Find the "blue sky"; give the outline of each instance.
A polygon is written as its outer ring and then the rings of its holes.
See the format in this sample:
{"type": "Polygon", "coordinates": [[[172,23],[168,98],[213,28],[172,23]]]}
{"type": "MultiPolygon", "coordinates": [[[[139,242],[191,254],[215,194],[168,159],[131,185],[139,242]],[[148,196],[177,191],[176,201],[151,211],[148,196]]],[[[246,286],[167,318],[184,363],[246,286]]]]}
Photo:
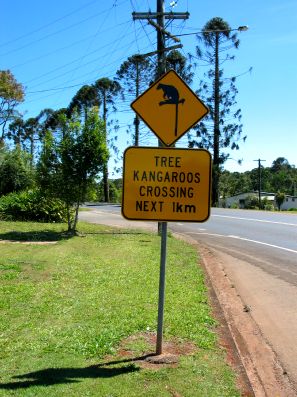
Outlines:
{"type": "MultiPolygon", "coordinates": [[[[26,100],[19,109],[25,114],[25,118],[35,116],[44,108],[56,109],[67,106],[78,89],[85,84],[90,84],[102,77],[113,78],[121,63],[133,54],[154,51],[156,47],[156,30],[144,21],[132,21],[131,12],[156,11],[156,0],[96,0],[48,1],[4,1],[1,6],[0,45],[0,69],[10,69],[18,81],[26,87],[26,100]]],[[[286,157],[291,164],[297,165],[297,0],[260,0],[226,1],[212,0],[205,1],[179,0],[173,11],[179,12],[188,11],[191,17],[186,21],[175,21],[167,28],[174,34],[190,33],[201,30],[207,21],[216,16],[223,17],[233,29],[245,24],[249,26],[249,31],[238,33],[241,43],[234,62],[225,65],[225,76],[239,75],[236,85],[239,91],[237,98],[243,117],[243,134],[248,136],[246,142],[241,144],[240,150],[231,152],[232,159],[225,163],[225,169],[242,172],[257,167],[256,159],[260,158],[267,161],[262,165],[269,166],[278,157],[286,157]],[[236,159],[244,159],[241,166],[237,164],[236,159]],[[254,68],[251,73],[246,73],[250,67],[254,68]]],[[[127,145],[126,125],[131,123],[134,116],[128,99],[119,105],[115,116],[119,121],[119,146],[122,151],[127,145]]],[[[197,42],[194,35],[182,37],[183,53],[194,53],[197,42]]],[[[157,145],[154,134],[145,132],[141,139],[142,146],[157,145]]],[[[194,79],[191,89],[198,89],[198,79],[194,79]]],[[[203,73],[205,68],[196,69],[196,76],[203,73]]],[[[165,0],[166,11],[170,11],[169,0],[165,0]]],[[[186,140],[180,140],[179,145],[186,147],[186,140]]]]}

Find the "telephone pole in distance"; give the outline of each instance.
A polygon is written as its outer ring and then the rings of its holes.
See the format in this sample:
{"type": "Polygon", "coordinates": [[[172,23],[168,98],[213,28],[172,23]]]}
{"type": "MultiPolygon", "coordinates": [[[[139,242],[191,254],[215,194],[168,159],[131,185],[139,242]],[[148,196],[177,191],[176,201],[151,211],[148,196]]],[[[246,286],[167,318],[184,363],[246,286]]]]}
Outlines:
{"type": "Polygon", "coordinates": [[[260,159],[254,160],[252,161],[257,161],[258,163],[258,187],[259,193],[258,191],[259,197],[258,195],[259,199],[259,209],[263,208],[262,207],[261,202],[261,182],[262,184],[261,177],[261,162],[265,161],[267,161],[262,159],[258,158],[260,159]]]}

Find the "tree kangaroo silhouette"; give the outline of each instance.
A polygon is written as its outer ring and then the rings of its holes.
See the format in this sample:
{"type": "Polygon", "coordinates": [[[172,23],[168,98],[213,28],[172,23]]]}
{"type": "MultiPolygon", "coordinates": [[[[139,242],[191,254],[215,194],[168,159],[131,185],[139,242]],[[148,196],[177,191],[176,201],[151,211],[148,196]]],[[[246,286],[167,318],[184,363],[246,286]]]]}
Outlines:
{"type": "Polygon", "coordinates": [[[177,107],[175,107],[176,112],[175,117],[175,136],[177,136],[178,126],[178,105],[180,104],[184,104],[185,100],[186,99],[179,99],[179,93],[176,87],[175,87],[171,85],[166,85],[161,83],[157,85],[157,89],[160,90],[160,88],[163,92],[163,96],[164,100],[160,102],[159,103],[160,106],[169,104],[173,104],[177,107]]]}

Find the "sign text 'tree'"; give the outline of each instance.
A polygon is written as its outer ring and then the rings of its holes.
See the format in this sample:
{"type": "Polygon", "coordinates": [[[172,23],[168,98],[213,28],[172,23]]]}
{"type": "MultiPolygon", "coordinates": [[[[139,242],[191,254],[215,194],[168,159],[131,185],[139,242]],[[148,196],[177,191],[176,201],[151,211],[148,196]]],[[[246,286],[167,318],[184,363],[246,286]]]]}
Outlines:
{"type": "Polygon", "coordinates": [[[132,108],[147,125],[166,146],[170,146],[175,142],[207,114],[209,110],[204,104],[174,70],[170,70],[154,83],[130,105],[132,108]]]}
{"type": "Polygon", "coordinates": [[[122,214],[125,218],[133,220],[177,221],[194,222],[203,222],[207,220],[210,214],[211,154],[205,150],[192,149],[129,147],[124,154],[124,168],[122,208],[122,214]]]}

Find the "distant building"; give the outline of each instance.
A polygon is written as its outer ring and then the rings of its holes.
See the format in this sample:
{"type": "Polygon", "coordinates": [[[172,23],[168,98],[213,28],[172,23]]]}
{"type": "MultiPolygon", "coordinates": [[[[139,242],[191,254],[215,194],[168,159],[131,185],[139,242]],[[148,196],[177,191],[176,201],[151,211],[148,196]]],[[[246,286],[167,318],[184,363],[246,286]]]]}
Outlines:
{"type": "Polygon", "coordinates": [[[297,196],[294,196],[286,195],[286,197],[282,205],[281,206],[281,210],[288,210],[292,208],[293,208],[297,209],[297,196]]]}
{"type": "MultiPolygon", "coordinates": [[[[257,198],[259,197],[259,195],[258,191],[254,191],[250,192],[240,193],[239,194],[229,197],[228,197],[223,200],[222,201],[222,205],[224,200],[225,204],[226,209],[227,208],[231,208],[235,206],[238,208],[242,209],[246,208],[247,200],[248,200],[253,196],[257,198]]],[[[274,200],[275,194],[273,193],[261,192],[261,200],[266,199],[269,203],[274,205],[274,200]]]]}
{"type": "MultiPolygon", "coordinates": [[[[220,199],[220,207],[231,208],[235,206],[238,208],[242,209],[246,208],[247,201],[253,196],[257,198],[260,196],[257,190],[252,192],[240,193],[236,195],[222,199],[220,199]]],[[[287,210],[292,208],[297,209],[297,197],[295,196],[286,195],[285,200],[281,206],[281,210],[287,210]]],[[[261,201],[265,199],[266,203],[273,205],[274,208],[277,209],[277,206],[275,200],[275,193],[265,192],[261,192],[261,201]]]]}

